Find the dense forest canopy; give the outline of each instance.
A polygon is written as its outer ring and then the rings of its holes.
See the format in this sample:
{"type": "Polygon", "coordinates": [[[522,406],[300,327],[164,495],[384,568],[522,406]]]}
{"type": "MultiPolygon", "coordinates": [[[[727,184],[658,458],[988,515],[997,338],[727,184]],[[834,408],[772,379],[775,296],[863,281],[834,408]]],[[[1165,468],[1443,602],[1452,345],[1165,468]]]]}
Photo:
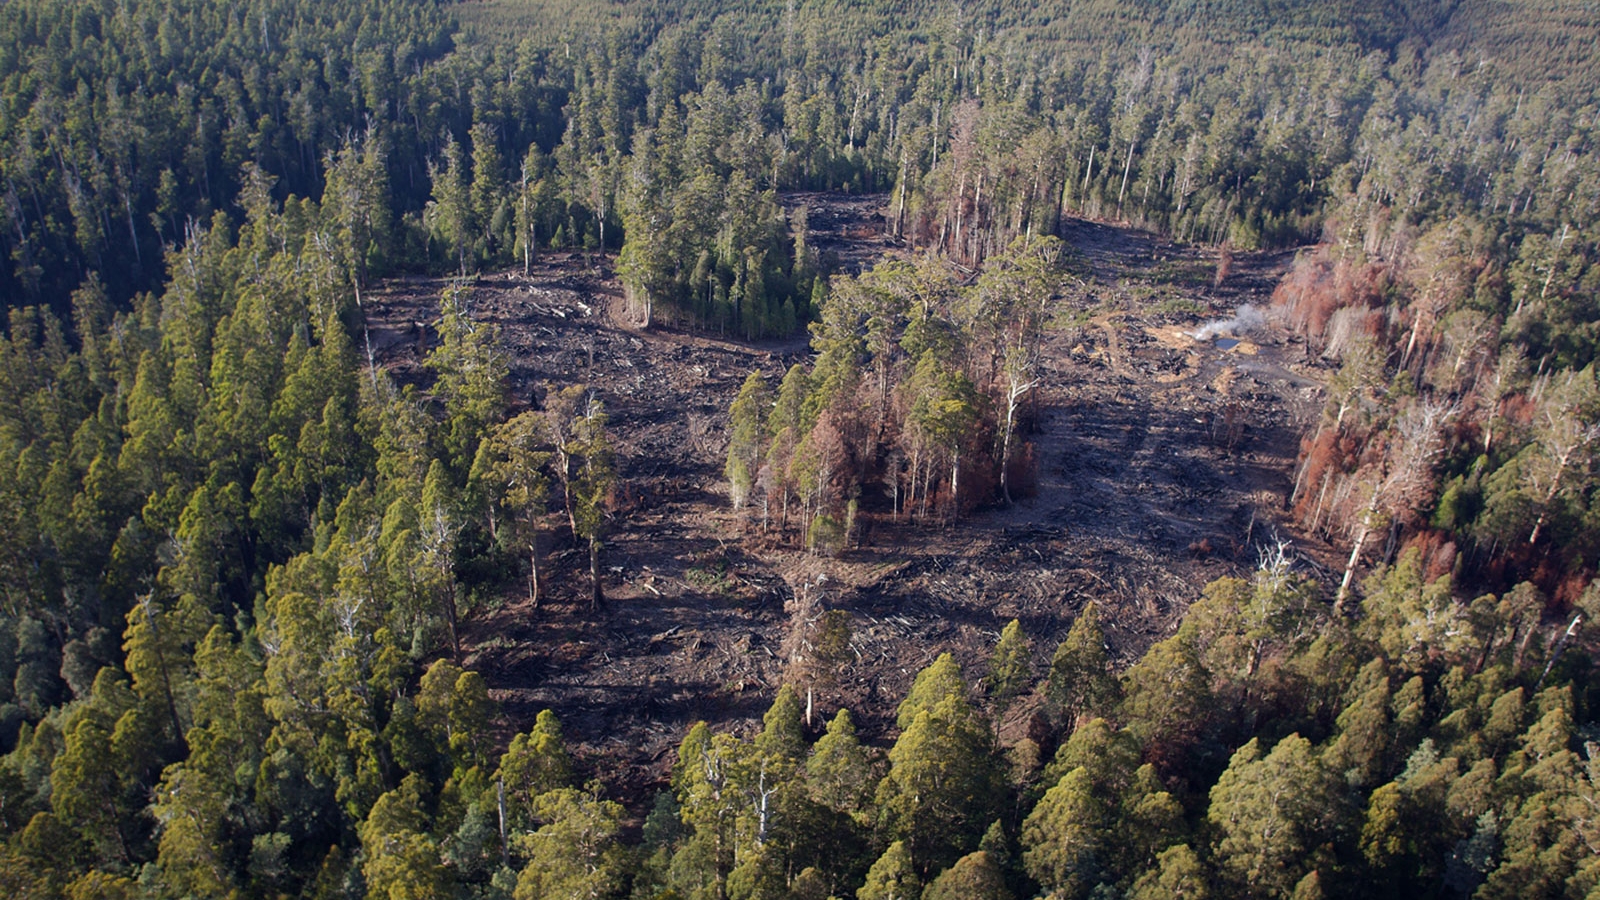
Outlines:
{"type": "Polygon", "coordinates": [[[1595,675],[1600,431],[1596,21],[1583,3],[711,3],[10,0],[0,21],[0,405],[0,883],[19,896],[116,897],[1091,897],[1409,895],[1594,897],[1597,886],[1595,675]],[[862,490],[881,484],[897,526],[926,528],[1027,490],[1028,449],[1018,430],[1065,258],[1056,237],[1071,216],[1107,219],[1228,252],[1304,246],[1274,308],[1329,370],[1326,412],[1305,440],[1291,515],[1350,553],[1341,585],[1319,585],[1270,552],[1253,575],[1209,584],[1181,628],[1120,675],[1111,670],[1097,612],[1086,609],[1042,673],[1020,624],[1005,629],[988,671],[964,673],[946,656],[917,677],[886,748],[861,741],[846,710],[818,731],[799,710],[848,647],[849,617],[826,620],[816,662],[780,691],[758,735],[691,730],[642,830],[567,751],[553,714],[505,727],[481,674],[461,667],[463,622],[513,591],[539,600],[545,542],[566,541],[587,564],[594,620],[604,616],[603,554],[618,484],[604,399],[581,384],[551,385],[533,410],[512,404],[498,335],[474,315],[470,276],[562,249],[616,269],[635,322],[748,340],[810,331],[814,358],[773,385],[753,376],[730,410],[727,474],[733,503],[785,541],[823,553],[849,544],[862,490]],[[408,272],[449,273],[422,385],[401,386],[372,361],[362,296],[380,278],[408,272]],[[885,228],[914,258],[836,275],[781,191],[881,193],[885,228]],[[1036,734],[1001,749],[993,722],[1024,695],[1042,709],[1036,734]]]}
{"type": "Polygon", "coordinates": [[[350,7],[260,3],[247,7],[25,2],[8,17],[0,142],[5,174],[6,293],[66,315],[68,293],[96,271],[118,301],[162,283],[162,248],[232,205],[246,161],[279,178],[278,193],[318,198],[341,152],[365,141],[377,147],[389,180],[383,203],[365,202],[359,270],[454,259],[462,269],[520,258],[547,244],[624,248],[624,275],[644,307],[725,331],[777,333],[805,320],[813,280],[763,191],[803,188],[891,191],[894,234],[974,263],[1016,234],[1051,230],[1066,212],[1118,218],[1190,239],[1248,247],[1308,242],[1347,195],[1367,197],[1413,224],[1472,212],[1515,248],[1529,231],[1549,236],[1593,219],[1600,196],[1592,149],[1596,77],[1580,36],[1594,32],[1564,7],[1526,7],[1512,29],[1504,3],[1444,7],[1371,4],[1046,5],[837,7],[831,4],[652,7],[391,4],[350,7]],[[1544,29],[1562,36],[1555,61],[1544,29]]]}

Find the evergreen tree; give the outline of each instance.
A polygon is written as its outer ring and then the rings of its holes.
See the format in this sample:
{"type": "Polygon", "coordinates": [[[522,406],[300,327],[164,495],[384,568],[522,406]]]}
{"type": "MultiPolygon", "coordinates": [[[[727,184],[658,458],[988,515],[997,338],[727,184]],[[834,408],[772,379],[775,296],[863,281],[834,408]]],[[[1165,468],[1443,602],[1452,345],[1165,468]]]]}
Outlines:
{"type": "Polygon", "coordinates": [[[1015,697],[1022,693],[1031,685],[1032,677],[1031,648],[1018,620],[1013,619],[1003,629],[990,662],[989,687],[998,711],[1003,711],[1015,697]]]}
{"type": "Polygon", "coordinates": [[[508,193],[503,160],[495,130],[488,122],[474,122],[469,132],[472,160],[472,174],[470,186],[468,190],[472,222],[475,227],[472,237],[476,258],[498,260],[509,242],[504,238],[510,223],[505,204],[508,193]]]}
{"type": "Polygon", "coordinates": [[[425,806],[424,781],[414,774],[406,777],[399,788],[384,794],[374,805],[359,830],[365,857],[362,867],[369,895],[395,900],[449,896],[452,890],[450,870],[445,866],[436,842],[428,832],[429,820],[425,806]]]}
{"type": "Polygon", "coordinates": [[[1088,770],[1080,767],[1069,772],[1045,794],[1023,825],[1023,862],[1027,873],[1045,887],[1066,897],[1084,897],[1106,874],[1106,841],[1109,834],[1109,812],[1104,801],[1098,796],[1088,770]]]}
{"type": "Polygon", "coordinates": [[[573,448],[582,463],[573,484],[575,535],[587,542],[589,553],[589,570],[591,585],[590,612],[598,611],[603,600],[600,554],[608,528],[612,494],[618,477],[613,465],[611,442],[606,430],[607,417],[600,401],[591,395],[582,412],[573,423],[573,448]]]}
{"type": "Polygon", "coordinates": [[[539,712],[532,731],[514,736],[500,760],[496,779],[506,793],[511,826],[524,829],[532,820],[536,798],[545,793],[570,786],[572,775],[572,762],[565,746],[560,724],[553,712],[547,709],[539,712]]]}
{"type": "Polygon", "coordinates": [[[438,375],[435,390],[444,400],[447,417],[444,439],[451,470],[460,481],[467,474],[479,446],[493,424],[499,420],[505,408],[507,361],[499,345],[499,336],[495,327],[474,321],[470,305],[471,295],[468,289],[448,289],[441,295],[439,329],[440,345],[430,352],[425,365],[438,375]]]}
{"type": "Polygon", "coordinates": [[[430,161],[428,167],[429,180],[432,184],[432,198],[427,207],[425,217],[432,239],[438,240],[449,252],[457,264],[458,274],[465,279],[470,266],[476,263],[474,252],[475,222],[465,157],[462,148],[453,135],[447,135],[442,161],[430,161]]]}
{"type": "Polygon", "coordinates": [[[979,850],[962,858],[932,881],[923,893],[925,900],[1009,900],[1013,895],[1006,886],[1003,873],[990,854],[979,850]]]}
{"type": "Polygon", "coordinates": [[[735,509],[742,508],[750,497],[759,467],[761,451],[761,437],[765,430],[765,420],[770,400],[765,381],[759,372],[752,372],[745,381],[730,410],[729,445],[725,474],[730,484],[730,498],[735,509]]]}
{"type": "Polygon", "coordinates": [[[608,896],[623,880],[623,861],[616,842],[624,811],[618,803],[597,798],[591,793],[570,788],[563,788],[540,795],[536,802],[535,815],[542,824],[538,829],[518,838],[519,854],[528,860],[518,878],[513,896],[516,900],[551,900],[555,898],[608,896]]]}
{"type": "Polygon", "coordinates": [[[938,872],[942,863],[953,862],[963,848],[975,845],[985,822],[992,820],[1001,796],[1000,771],[993,756],[991,731],[965,699],[966,686],[947,654],[920,673],[907,700],[901,704],[900,715],[907,723],[889,754],[890,769],[876,791],[880,830],[890,840],[904,840],[923,871],[938,872]]]}
{"type": "Polygon", "coordinates": [[[829,723],[823,736],[817,740],[806,763],[806,779],[813,799],[832,809],[851,814],[864,812],[869,798],[871,774],[865,750],[860,744],[849,711],[841,709],[829,723]]]}
{"type": "Polygon", "coordinates": [[[1067,637],[1058,647],[1053,657],[1046,689],[1046,698],[1053,708],[1059,711],[1065,724],[1070,727],[1082,716],[1104,710],[1115,698],[1116,686],[1109,670],[1109,663],[1096,605],[1090,602],[1075,619],[1067,637]]]}
{"type": "Polygon", "coordinates": [[[857,900],[918,900],[922,894],[922,885],[905,842],[895,840],[871,867],[861,888],[856,893],[857,900]]]}
{"type": "Polygon", "coordinates": [[[537,609],[541,590],[539,538],[549,494],[549,480],[543,471],[552,454],[547,449],[543,415],[530,409],[497,426],[479,447],[471,476],[486,508],[490,533],[525,552],[529,560],[528,593],[530,603],[537,609]]]}
{"type": "Polygon", "coordinates": [[[1339,818],[1338,803],[1330,780],[1307,740],[1296,734],[1284,738],[1264,757],[1255,738],[1235,752],[1225,772],[1212,789],[1207,819],[1220,831],[1215,852],[1221,874],[1242,891],[1258,896],[1290,897],[1299,881],[1317,866],[1317,853],[1339,818]]]}
{"type": "Polygon", "coordinates": [[[1205,900],[1212,896],[1209,875],[1203,862],[1187,844],[1178,844],[1160,854],[1156,868],[1149,870],[1136,880],[1129,895],[1132,900],[1156,900],[1161,897],[1185,900],[1205,900]]]}

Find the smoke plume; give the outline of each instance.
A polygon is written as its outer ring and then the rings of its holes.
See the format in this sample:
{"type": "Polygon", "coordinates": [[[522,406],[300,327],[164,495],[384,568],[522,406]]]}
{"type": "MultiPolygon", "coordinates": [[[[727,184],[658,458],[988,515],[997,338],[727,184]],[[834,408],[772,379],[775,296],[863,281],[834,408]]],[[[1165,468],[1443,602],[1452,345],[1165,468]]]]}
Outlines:
{"type": "Polygon", "coordinates": [[[1263,313],[1254,306],[1247,304],[1239,307],[1232,318],[1214,321],[1204,325],[1190,335],[1197,341],[1211,340],[1221,335],[1242,336],[1264,325],[1265,321],[1263,313]]]}

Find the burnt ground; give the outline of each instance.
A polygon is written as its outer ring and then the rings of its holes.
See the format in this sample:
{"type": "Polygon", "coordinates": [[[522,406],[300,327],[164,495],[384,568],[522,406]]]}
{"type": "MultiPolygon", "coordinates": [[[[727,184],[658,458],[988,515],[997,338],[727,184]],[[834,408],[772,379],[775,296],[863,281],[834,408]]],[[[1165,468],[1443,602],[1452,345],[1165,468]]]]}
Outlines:
{"type": "MultiPolygon", "coordinates": [[[[514,404],[536,403],[546,384],[590,383],[607,405],[623,486],[606,554],[608,605],[598,616],[586,612],[586,558],[556,532],[546,539],[553,585],[542,608],[530,609],[513,572],[501,598],[469,613],[470,664],[484,673],[514,728],[527,728],[541,708],[554,708],[580,758],[624,799],[638,800],[662,781],[684,732],[697,719],[740,732],[756,727],[779,684],[807,677],[809,630],[824,608],[852,613],[851,659],[817,692],[818,716],[848,705],[867,739],[892,739],[893,711],[916,672],[943,651],[951,651],[976,681],[1003,624],[1017,617],[1033,640],[1039,674],[1085,603],[1099,603],[1113,656],[1124,666],[1173,629],[1206,582],[1253,569],[1261,543],[1287,537],[1312,569],[1329,551],[1294,534],[1282,516],[1300,433],[1320,407],[1320,373],[1297,366],[1301,351],[1271,326],[1236,336],[1229,350],[1188,334],[1250,302],[1264,306],[1292,254],[1239,254],[1219,286],[1215,254],[1107,225],[1073,220],[1065,229],[1071,284],[1046,342],[1046,363],[1031,434],[1038,488],[1012,507],[992,506],[948,527],[891,524],[869,514],[861,545],[830,559],[803,553],[730,509],[722,476],[727,408],[751,369],[775,378],[806,354],[803,341],[753,345],[672,332],[641,332],[626,322],[615,278],[590,258],[550,253],[525,277],[520,270],[483,276],[473,283],[473,315],[498,326],[511,363],[514,404]]],[[[376,357],[398,380],[418,382],[444,280],[390,281],[368,299],[370,337],[376,357]]],[[[871,260],[846,246],[853,236],[881,255],[881,200],[807,195],[815,241],[849,269],[871,260]]],[[[1010,713],[1001,734],[1019,736],[1029,702],[1010,713]]]]}
{"type": "Polygon", "coordinates": [[[790,192],[781,197],[781,206],[792,219],[797,209],[806,209],[808,243],[824,270],[856,274],[870,267],[885,254],[898,252],[898,243],[885,235],[885,207],[888,197],[881,194],[847,195],[818,192],[790,192]]]}

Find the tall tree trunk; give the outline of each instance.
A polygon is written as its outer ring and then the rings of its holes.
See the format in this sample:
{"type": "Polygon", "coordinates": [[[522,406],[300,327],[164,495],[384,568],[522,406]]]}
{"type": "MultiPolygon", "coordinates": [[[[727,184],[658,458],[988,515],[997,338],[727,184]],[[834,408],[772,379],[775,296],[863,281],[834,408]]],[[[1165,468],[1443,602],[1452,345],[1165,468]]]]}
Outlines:
{"type": "MultiPolygon", "coordinates": [[[[1285,507],[1287,509],[1292,509],[1294,505],[1299,499],[1301,491],[1304,486],[1304,479],[1308,471],[1311,459],[1309,454],[1302,460],[1292,492],[1288,497],[1285,507]]],[[[1315,442],[1315,436],[1313,439],[1313,447],[1315,442]]]]}
{"type": "Polygon", "coordinates": [[[1009,489],[1009,464],[1015,407],[1015,402],[1008,402],[1006,422],[1003,437],[1000,479],[1003,496],[1007,505],[1013,505],[1014,501],[1009,489]]]}
{"type": "Polygon", "coordinates": [[[1018,401],[1038,382],[1029,382],[1021,385],[1013,383],[1008,391],[1006,420],[1003,440],[1000,479],[1003,495],[1007,504],[1012,505],[1014,501],[1009,490],[1009,463],[1011,456],[1012,434],[1015,423],[1015,413],[1019,405],[1018,401]]]}
{"type": "Polygon", "coordinates": [[[447,585],[444,598],[444,602],[447,626],[452,650],[452,660],[459,665],[461,658],[461,652],[458,629],[458,611],[454,578],[447,572],[447,585]]]}
{"type": "Polygon", "coordinates": [[[127,225],[135,256],[136,265],[142,268],[142,255],[136,229],[129,189],[124,187],[123,196],[127,225]]]}
{"type": "Polygon", "coordinates": [[[499,832],[501,846],[502,866],[509,867],[508,837],[507,832],[505,791],[503,778],[498,778],[497,783],[497,801],[499,832]]]}
{"type": "Polygon", "coordinates": [[[1125,165],[1118,197],[1118,216],[1121,217],[1122,208],[1130,171],[1131,169],[1131,161],[1134,150],[1134,143],[1130,141],[1128,153],[1125,161],[1125,165]]]}
{"type": "Polygon", "coordinates": [[[147,594],[141,598],[141,604],[144,608],[147,625],[150,629],[152,646],[154,647],[167,707],[174,730],[174,739],[183,741],[185,732],[179,717],[174,694],[164,652],[161,646],[161,640],[154,612],[153,595],[147,594]]]}
{"type": "Polygon", "coordinates": [[[960,452],[956,451],[952,455],[951,496],[951,511],[950,516],[952,520],[956,517],[959,511],[959,493],[960,452]]]}
{"type": "Polygon", "coordinates": [[[1552,478],[1550,485],[1540,506],[1540,511],[1528,540],[1530,546],[1536,544],[1543,527],[1546,522],[1550,506],[1559,492],[1560,483],[1570,458],[1570,454],[1563,454],[1555,474],[1552,478]]]}
{"type": "Polygon", "coordinates": [[[902,237],[903,233],[907,187],[907,175],[905,151],[902,149],[900,173],[900,188],[896,214],[894,218],[894,237],[898,238],[902,237]]]}
{"type": "Polygon", "coordinates": [[[1583,612],[1578,612],[1574,617],[1555,647],[1549,660],[1543,670],[1535,690],[1542,687],[1554,666],[1558,662],[1565,650],[1568,643],[1576,632],[1583,619],[1583,612]]]}
{"type": "Polygon", "coordinates": [[[960,180],[956,197],[954,234],[951,246],[953,251],[959,252],[963,227],[964,213],[964,198],[966,178],[964,172],[960,180]]]}
{"type": "Polygon", "coordinates": [[[532,607],[537,611],[540,601],[540,579],[537,531],[533,531],[529,538],[529,554],[530,564],[529,587],[529,597],[532,607]]]}
{"type": "Polygon", "coordinates": [[[1372,499],[1362,517],[1360,526],[1338,592],[1334,607],[1335,616],[1343,614],[1343,606],[1350,594],[1355,570],[1359,564],[1361,552],[1365,543],[1372,531],[1372,518],[1376,512],[1382,491],[1375,488],[1372,499]]]}

